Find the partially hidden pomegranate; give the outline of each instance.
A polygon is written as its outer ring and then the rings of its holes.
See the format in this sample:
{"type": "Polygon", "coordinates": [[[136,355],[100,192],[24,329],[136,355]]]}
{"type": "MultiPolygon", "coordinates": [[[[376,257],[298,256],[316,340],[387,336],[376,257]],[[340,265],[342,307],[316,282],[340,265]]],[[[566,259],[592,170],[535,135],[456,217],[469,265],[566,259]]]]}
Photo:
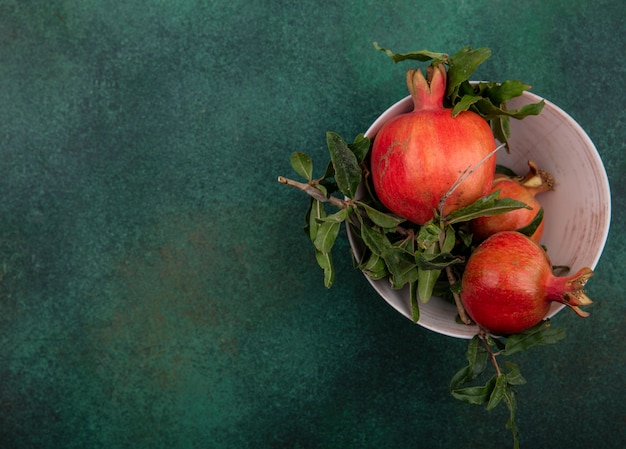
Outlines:
{"type": "Polygon", "coordinates": [[[558,277],[553,275],[551,262],[542,247],[521,233],[513,231],[505,231],[493,235],[480,244],[472,253],[468,260],[462,279],[461,300],[469,316],[481,327],[495,334],[503,335],[520,332],[538,323],[546,316],[551,302],[556,301],[567,305],[583,318],[589,314],[578,307],[592,303],[583,290],[585,283],[594,274],[590,268],[583,268],[574,275],[558,277]]]}
{"type": "MultiPolygon", "coordinates": [[[[539,169],[535,163],[528,161],[529,171],[525,177],[512,177],[504,175],[495,175],[490,193],[500,190],[500,198],[510,198],[521,201],[528,205],[532,209],[520,209],[497,215],[481,217],[473,220],[470,224],[470,229],[476,241],[481,241],[489,236],[501,231],[514,231],[529,225],[533,221],[541,206],[535,195],[554,189],[554,178],[547,172],[539,169]]],[[[531,237],[536,242],[540,241],[544,227],[543,219],[531,237]]]]}
{"type": "Polygon", "coordinates": [[[485,159],[496,147],[494,136],[487,121],[474,112],[464,111],[453,117],[452,110],[443,106],[447,75],[444,64],[428,67],[428,81],[419,69],[407,71],[407,84],[414,103],[414,111],[397,116],[385,123],[374,138],[371,155],[371,172],[374,189],[381,202],[391,211],[416,224],[423,224],[432,218],[442,199],[464,172],[475,169],[445,201],[443,215],[469,204],[488,193],[493,180],[495,169],[495,156],[485,159]]]}

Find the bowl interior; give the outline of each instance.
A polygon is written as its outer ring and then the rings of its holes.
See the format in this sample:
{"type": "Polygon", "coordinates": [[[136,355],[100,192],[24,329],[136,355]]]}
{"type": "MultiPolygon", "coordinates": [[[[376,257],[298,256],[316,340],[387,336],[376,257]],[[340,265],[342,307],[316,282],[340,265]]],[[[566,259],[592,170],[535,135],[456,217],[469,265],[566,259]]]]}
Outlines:
{"type": "MultiPolygon", "coordinates": [[[[497,159],[498,164],[505,165],[521,175],[528,171],[528,160],[534,161],[538,167],[551,173],[556,181],[555,190],[536,196],[544,209],[545,226],[541,242],[546,248],[553,264],[569,266],[572,273],[586,266],[595,268],[603,250],[608,235],[610,220],[610,190],[606,173],[600,157],[593,143],[581,127],[566,112],[547,100],[540,116],[530,116],[522,120],[511,119],[510,153],[500,149],[497,159]]],[[[455,321],[457,313],[455,305],[434,296],[425,304],[421,303],[419,325],[436,332],[457,338],[471,338],[477,333],[477,327],[460,324],[455,321]]],[[[411,311],[408,289],[393,290],[387,280],[374,280],[367,278],[377,292],[398,312],[411,319],[411,311]]],[[[396,103],[381,115],[366,132],[366,136],[373,138],[384,123],[394,116],[411,111],[414,105],[410,96],[396,103]]],[[[526,91],[522,96],[508,103],[509,109],[516,109],[524,105],[542,100],[537,96],[526,91]]],[[[362,254],[362,245],[354,234],[348,229],[349,240],[357,258],[362,254]]],[[[551,317],[565,307],[554,302],[547,316],[551,317]]]]}

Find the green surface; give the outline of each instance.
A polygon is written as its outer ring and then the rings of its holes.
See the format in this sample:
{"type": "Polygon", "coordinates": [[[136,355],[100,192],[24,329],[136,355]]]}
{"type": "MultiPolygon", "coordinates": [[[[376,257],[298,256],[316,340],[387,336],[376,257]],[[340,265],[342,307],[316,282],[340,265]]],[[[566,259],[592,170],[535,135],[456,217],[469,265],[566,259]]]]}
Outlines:
{"type": "Polygon", "coordinates": [[[400,52],[425,48],[452,53],[464,45],[489,46],[495,55],[476,74],[481,79],[519,78],[570,113],[590,135],[605,162],[613,193],[613,222],[605,253],[587,290],[596,303],[586,321],[564,312],[554,320],[568,329],[568,338],[556,346],[537,349],[516,358],[529,384],[520,387],[519,421],[522,448],[623,448],[626,444],[626,415],[623,269],[626,234],[624,229],[626,150],[624,142],[624,7],[622,1],[328,1],[68,1],[0,0],[0,448],[7,448],[496,448],[511,447],[504,409],[491,412],[455,401],[448,392],[449,378],[463,365],[466,342],[438,335],[412,324],[380,300],[352,264],[344,234],[336,250],[337,285],[327,291],[302,228],[306,202],[301,193],[277,184],[277,175],[292,175],[288,157],[293,150],[307,151],[318,161],[326,160],[324,133],[332,129],[348,139],[363,131],[380,112],[405,95],[402,65],[395,65],[372,47],[373,40],[400,52]]]}

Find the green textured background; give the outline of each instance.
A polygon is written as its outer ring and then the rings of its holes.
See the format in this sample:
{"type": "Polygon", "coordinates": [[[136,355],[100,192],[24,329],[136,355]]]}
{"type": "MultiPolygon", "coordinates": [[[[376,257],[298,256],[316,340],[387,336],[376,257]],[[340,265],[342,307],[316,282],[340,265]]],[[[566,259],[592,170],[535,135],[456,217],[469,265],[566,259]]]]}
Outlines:
{"type": "Polygon", "coordinates": [[[375,294],[352,264],[344,237],[335,250],[336,285],[327,291],[302,228],[307,199],[276,182],[277,175],[293,175],[288,160],[292,150],[306,151],[319,161],[327,160],[324,133],[332,129],[350,140],[391,104],[405,95],[404,65],[395,65],[372,47],[373,40],[400,52],[427,48],[451,53],[465,45],[490,47],[495,55],[476,72],[479,79],[519,78],[570,113],[592,137],[604,161],[613,191],[613,222],[605,253],[587,290],[596,303],[588,320],[563,312],[553,321],[568,328],[568,338],[556,346],[537,349],[516,358],[529,384],[521,386],[518,418],[523,448],[623,448],[626,444],[626,403],[623,275],[626,246],[625,217],[624,8],[623,1],[344,1],[197,0],[95,1],[1,0],[0,11],[0,449],[43,448],[509,448],[506,409],[490,411],[456,402],[447,391],[451,375],[464,365],[466,342],[434,334],[405,320],[375,294]]]}

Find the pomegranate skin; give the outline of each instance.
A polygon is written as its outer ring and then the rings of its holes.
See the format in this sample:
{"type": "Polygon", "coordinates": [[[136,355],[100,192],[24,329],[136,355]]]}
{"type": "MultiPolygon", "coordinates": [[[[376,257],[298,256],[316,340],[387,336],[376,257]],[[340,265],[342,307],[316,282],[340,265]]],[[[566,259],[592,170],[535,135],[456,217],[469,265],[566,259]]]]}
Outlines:
{"type": "MultiPolygon", "coordinates": [[[[373,142],[371,154],[371,172],[374,189],[381,202],[391,211],[416,224],[423,224],[432,218],[442,199],[465,170],[474,168],[497,147],[489,124],[479,115],[466,110],[453,117],[452,110],[443,107],[443,98],[446,86],[446,73],[443,65],[435,68],[429,67],[429,84],[419,70],[407,73],[407,83],[414,100],[414,111],[393,118],[380,129],[373,142]]],[[[482,163],[446,200],[443,210],[444,215],[471,203],[489,192],[494,176],[496,160],[494,155],[482,163]]]]}
{"type": "MultiPolygon", "coordinates": [[[[510,198],[521,201],[531,207],[531,209],[520,209],[492,216],[480,217],[473,220],[470,224],[470,229],[475,240],[481,241],[489,236],[501,231],[514,231],[530,224],[540,209],[541,206],[534,194],[518,182],[507,178],[499,178],[494,180],[493,186],[490,193],[500,190],[500,198],[510,198]]],[[[531,237],[534,241],[539,242],[543,233],[544,225],[543,219],[531,237]]]]}
{"type": "MultiPolygon", "coordinates": [[[[495,176],[490,193],[500,190],[500,197],[518,200],[528,205],[531,209],[519,209],[501,214],[490,216],[480,217],[470,222],[470,230],[475,241],[481,241],[489,236],[502,231],[514,231],[529,225],[533,220],[542,206],[536,198],[537,194],[554,189],[554,181],[551,175],[543,170],[539,170],[533,162],[529,160],[528,164],[530,168],[529,173],[524,177],[512,177],[501,175],[495,176]]],[[[536,242],[540,241],[544,229],[545,221],[543,219],[531,237],[536,242]]]]}
{"type": "Polygon", "coordinates": [[[553,275],[550,261],[544,250],[531,239],[520,233],[512,231],[503,231],[495,234],[488,238],[475,249],[468,261],[463,275],[461,297],[464,308],[472,319],[481,327],[494,334],[503,335],[520,332],[529,328],[540,322],[547,315],[551,301],[556,301],[569,306],[580,316],[588,316],[578,306],[591,304],[591,300],[584,294],[583,287],[593,272],[590,268],[584,268],[572,276],[557,277],[553,275]]]}

